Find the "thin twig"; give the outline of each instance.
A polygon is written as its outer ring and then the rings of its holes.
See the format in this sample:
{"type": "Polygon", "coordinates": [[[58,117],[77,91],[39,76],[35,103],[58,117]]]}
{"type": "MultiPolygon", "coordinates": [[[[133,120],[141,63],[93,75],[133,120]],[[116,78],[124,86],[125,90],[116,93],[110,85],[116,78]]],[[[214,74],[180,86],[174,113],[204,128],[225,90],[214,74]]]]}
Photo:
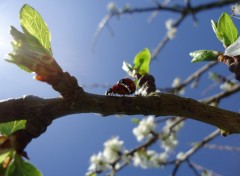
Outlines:
{"type": "MultiPolygon", "coordinates": [[[[166,11],[181,14],[179,18],[173,26],[174,27],[178,27],[183,20],[184,20],[186,16],[191,15],[193,15],[194,21],[196,20],[195,14],[201,12],[199,11],[208,10],[214,8],[222,7],[223,6],[238,2],[238,0],[229,0],[225,1],[221,1],[204,4],[194,7],[193,7],[189,5],[191,4],[187,3],[186,7],[181,7],[181,5],[177,5],[169,7],[164,4],[162,6],[161,4],[156,6],[150,7],[138,8],[134,8],[122,11],[118,13],[111,13],[107,15],[103,18],[99,24],[95,34],[94,45],[95,48],[96,40],[100,33],[113,16],[118,16],[126,14],[140,13],[153,12],[162,11],[166,11]]],[[[152,53],[152,57],[154,60],[162,48],[166,45],[169,40],[168,36],[166,35],[159,43],[152,53]]]]}
{"type": "Polygon", "coordinates": [[[168,91],[166,92],[172,93],[176,91],[178,91],[185,87],[189,84],[193,82],[194,80],[198,79],[207,71],[214,66],[218,64],[218,62],[214,61],[215,62],[211,62],[207,64],[206,64],[196,71],[189,76],[179,85],[175,87],[171,88],[168,88],[164,89],[168,91]]]}
{"type": "MultiPolygon", "coordinates": [[[[101,21],[99,22],[98,26],[94,35],[93,50],[94,51],[96,46],[97,40],[104,27],[107,26],[108,23],[113,16],[115,14],[110,13],[110,14],[105,15],[101,21]]],[[[111,31],[110,31],[111,33],[113,32],[111,31]]]]}
{"type": "Polygon", "coordinates": [[[188,159],[186,161],[188,165],[192,170],[196,176],[200,176],[202,175],[198,173],[198,171],[193,163],[188,159]]]}
{"type": "Polygon", "coordinates": [[[206,144],[218,136],[219,136],[220,132],[220,130],[218,129],[214,131],[206,137],[200,142],[198,143],[185,153],[184,154],[181,158],[176,160],[174,170],[173,168],[172,176],[176,176],[177,172],[182,164],[184,162],[188,160],[186,159],[188,159],[199,150],[206,144]]]}
{"type": "MultiPolygon", "coordinates": [[[[155,48],[152,52],[151,55],[152,55],[152,59],[151,60],[157,59],[156,58],[159,53],[167,43],[170,39],[169,38],[168,34],[166,33],[164,37],[155,48]]],[[[187,15],[181,15],[177,21],[173,24],[173,27],[177,28],[179,26],[186,16],[187,15]]]]}
{"type": "Polygon", "coordinates": [[[206,144],[205,143],[204,148],[216,150],[226,151],[235,152],[240,152],[240,147],[232,146],[224,145],[224,146],[213,144],[206,144]]]}
{"type": "Polygon", "coordinates": [[[231,89],[223,91],[219,93],[205,99],[199,101],[206,104],[210,104],[212,102],[216,102],[214,101],[218,102],[222,99],[227,97],[240,91],[240,84],[236,84],[238,85],[233,86],[231,89]]]}
{"type": "Polygon", "coordinates": [[[223,176],[218,173],[216,173],[216,172],[202,166],[191,161],[190,160],[191,165],[195,167],[195,169],[200,170],[198,171],[205,172],[203,171],[211,172],[209,173],[213,176],[223,176]]]}

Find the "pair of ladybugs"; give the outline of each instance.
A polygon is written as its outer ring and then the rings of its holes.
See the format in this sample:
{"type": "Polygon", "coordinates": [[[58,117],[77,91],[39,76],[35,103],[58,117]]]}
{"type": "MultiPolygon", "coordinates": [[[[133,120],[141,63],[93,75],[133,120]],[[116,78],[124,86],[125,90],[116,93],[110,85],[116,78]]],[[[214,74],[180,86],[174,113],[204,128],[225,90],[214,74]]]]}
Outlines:
{"type": "Polygon", "coordinates": [[[119,81],[114,85],[106,91],[105,95],[111,95],[116,94],[125,95],[129,95],[134,93],[136,89],[136,86],[132,79],[126,78],[124,78],[119,81]]]}

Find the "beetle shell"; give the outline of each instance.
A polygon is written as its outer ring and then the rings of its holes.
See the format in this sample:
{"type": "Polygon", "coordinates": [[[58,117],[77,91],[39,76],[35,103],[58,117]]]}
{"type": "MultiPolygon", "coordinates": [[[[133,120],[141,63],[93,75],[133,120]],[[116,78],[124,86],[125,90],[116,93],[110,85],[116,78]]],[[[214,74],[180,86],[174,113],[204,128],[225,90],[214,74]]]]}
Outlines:
{"type": "Polygon", "coordinates": [[[121,79],[118,83],[118,84],[122,84],[128,88],[131,95],[132,94],[136,91],[136,86],[133,80],[132,80],[128,78],[123,78],[125,79],[121,79]]]}
{"type": "Polygon", "coordinates": [[[136,89],[135,83],[130,79],[128,78],[124,78],[117,82],[118,83],[114,85],[109,89],[105,92],[105,95],[111,95],[116,94],[125,95],[129,95],[134,93],[136,89]]]}

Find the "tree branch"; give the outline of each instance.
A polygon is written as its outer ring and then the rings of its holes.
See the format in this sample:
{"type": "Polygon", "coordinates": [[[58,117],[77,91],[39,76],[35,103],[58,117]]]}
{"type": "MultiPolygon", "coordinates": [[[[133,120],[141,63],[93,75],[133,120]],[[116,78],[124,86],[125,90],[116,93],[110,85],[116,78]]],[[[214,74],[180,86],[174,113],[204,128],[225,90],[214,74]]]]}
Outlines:
{"type": "Polygon", "coordinates": [[[217,127],[231,133],[240,133],[240,114],[238,113],[225,110],[210,106],[189,98],[183,98],[172,94],[160,93],[144,97],[143,96],[129,97],[105,96],[85,93],[73,100],[68,100],[60,98],[50,99],[43,99],[33,96],[28,96],[16,99],[10,99],[0,102],[0,123],[10,121],[23,119],[30,120],[37,119],[44,124],[49,124],[53,120],[61,117],[67,115],[81,113],[97,113],[105,116],[118,114],[127,115],[135,115],[140,114],[145,115],[168,116],[172,115],[186,117],[216,126],[217,127]]]}

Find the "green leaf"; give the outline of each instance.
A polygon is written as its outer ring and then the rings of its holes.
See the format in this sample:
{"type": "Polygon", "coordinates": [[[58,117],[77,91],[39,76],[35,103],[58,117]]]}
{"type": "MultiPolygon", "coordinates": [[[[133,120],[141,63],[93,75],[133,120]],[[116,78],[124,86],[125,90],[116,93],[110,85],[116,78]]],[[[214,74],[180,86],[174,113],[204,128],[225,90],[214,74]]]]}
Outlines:
{"type": "Polygon", "coordinates": [[[211,22],[212,28],[217,37],[219,36],[217,28],[217,23],[215,21],[211,20],[211,22]]]}
{"type": "Polygon", "coordinates": [[[26,31],[32,35],[37,38],[42,45],[43,46],[50,51],[51,51],[51,47],[50,44],[51,38],[50,33],[46,24],[41,16],[35,9],[30,6],[26,4],[21,8],[20,13],[20,22],[24,32],[26,31]]]}
{"type": "Polygon", "coordinates": [[[3,135],[7,136],[11,134],[16,131],[21,130],[19,129],[24,129],[26,125],[26,120],[18,120],[20,121],[15,121],[3,123],[0,123],[0,133],[3,135]]]}
{"type": "Polygon", "coordinates": [[[17,153],[12,162],[11,162],[6,171],[6,172],[5,176],[42,176],[42,173],[33,165],[29,162],[25,160],[23,160],[17,153]]]}
{"type": "Polygon", "coordinates": [[[228,14],[224,12],[220,17],[217,23],[212,20],[211,21],[212,26],[213,30],[215,33],[217,37],[223,44],[226,47],[230,45],[235,42],[238,36],[238,31],[231,18],[228,14]]]}
{"type": "Polygon", "coordinates": [[[5,59],[7,61],[15,64],[25,71],[30,72],[35,72],[36,67],[35,66],[36,61],[37,63],[37,59],[39,59],[43,60],[42,58],[45,56],[51,56],[52,55],[50,51],[44,47],[42,45],[34,36],[28,33],[23,33],[17,30],[15,27],[11,26],[10,33],[12,36],[14,40],[11,44],[12,44],[13,50],[10,54],[9,52],[9,57],[5,59]]]}
{"type": "Polygon", "coordinates": [[[191,57],[192,57],[194,58],[190,61],[193,63],[199,62],[202,61],[216,61],[219,55],[222,54],[222,53],[218,51],[208,50],[199,50],[189,53],[191,57]]]}
{"type": "Polygon", "coordinates": [[[2,164],[6,158],[12,154],[12,151],[8,151],[0,155],[0,164],[2,164]]]}
{"type": "Polygon", "coordinates": [[[140,121],[138,118],[132,118],[131,120],[134,124],[138,125],[140,121]]]}
{"type": "Polygon", "coordinates": [[[134,68],[139,74],[144,75],[149,73],[149,66],[151,58],[151,54],[148,48],[146,48],[144,49],[137,54],[134,59],[134,68]]]}

